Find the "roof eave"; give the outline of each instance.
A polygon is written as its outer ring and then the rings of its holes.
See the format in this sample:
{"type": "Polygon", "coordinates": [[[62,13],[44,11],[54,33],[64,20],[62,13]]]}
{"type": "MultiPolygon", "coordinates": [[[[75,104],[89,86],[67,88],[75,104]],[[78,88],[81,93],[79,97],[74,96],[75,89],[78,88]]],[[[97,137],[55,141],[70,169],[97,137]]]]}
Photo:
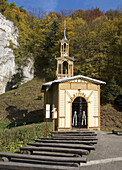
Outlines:
{"type": "Polygon", "coordinates": [[[64,58],[65,58],[69,59],[73,61],[77,60],[73,57],[65,56],[61,57],[57,57],[54,59],[58,60],[64,58]]]}
{"type": "Polygon", "coordinates": [[[61,40],[59,41],[61,42],[65,41],[69,43],[71,41],[69,40],[68,40],[64,38],[61,40]]]}
{"type": "Polygon", "coordinates": [[[80,75],[76,76],[70,77],[69,78],[65,78],[57,80],[54,80],[54,81],[43,84],[42,87],[41,92],[45,92],[47,90],[44,88],[49,87],[49,89],[50,89],[52,85],[59,83],[62,83],[74,80],[79,78],[80,79],[85,80],[83,81],[88,81],[95,84],[100,84],[98,85],[102,84],[106,84],[106,82],[98,80],[84,76],[80,75]]]}

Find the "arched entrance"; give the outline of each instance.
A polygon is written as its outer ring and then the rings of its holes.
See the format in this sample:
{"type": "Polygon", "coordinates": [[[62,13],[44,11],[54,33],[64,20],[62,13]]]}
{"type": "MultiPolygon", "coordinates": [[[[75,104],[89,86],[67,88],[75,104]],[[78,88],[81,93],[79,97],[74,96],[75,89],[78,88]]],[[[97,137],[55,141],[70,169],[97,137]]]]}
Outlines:
{"type": "Polygon", "coordinates": [[[72,104],[72,127],[79,128],[87,128],[87,104],[86,100],[82,97],[79,97],[75,98],[75,99],[72,104]]]}

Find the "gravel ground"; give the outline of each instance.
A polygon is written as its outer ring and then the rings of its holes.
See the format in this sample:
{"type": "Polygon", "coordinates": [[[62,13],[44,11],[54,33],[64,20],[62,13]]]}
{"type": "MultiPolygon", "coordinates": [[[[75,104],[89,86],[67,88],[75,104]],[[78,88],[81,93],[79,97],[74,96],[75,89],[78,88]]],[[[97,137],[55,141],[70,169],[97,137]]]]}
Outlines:
{"type": "MultiPolygon", "coordinates": [[[[118,136],[111,133],[100,131],[96,131],[96,132],[98,136],[98,142],[96,146],[96,150],[91,152],[89,156],[87,157],[88,163],[90,163],[89,161],[94,161],[101,160],[105,159],[122,157],[122,135],[118,136]]],[[[122,159],[120,161],[112,161],[108,163],[100,163],[92,165],[86,166],[82,166],[81,165],[80,170],[122,170],[122,159]]]]}

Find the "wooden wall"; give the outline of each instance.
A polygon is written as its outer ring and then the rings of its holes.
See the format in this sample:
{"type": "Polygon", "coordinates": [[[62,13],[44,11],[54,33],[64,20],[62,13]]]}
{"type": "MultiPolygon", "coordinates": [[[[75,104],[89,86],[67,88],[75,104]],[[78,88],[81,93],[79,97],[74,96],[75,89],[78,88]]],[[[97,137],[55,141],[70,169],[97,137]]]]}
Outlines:
{"type": "Polygon", "coordinates": [[[60,91],[60,97],[59,114],[59,128],[63,129],[71,129],[72,125],[72,103],[73,97],[75,100],[75,98],[80,96],[85,98],[87,100],[88,104],[88,128],[94,128],[99,129],[100,124],[99,118],[100,120],[100,112],[99,114],[100,109],[99,92],[99,85],[98,85],[91,83],[78,81],[76,82],[72,82],[60,83],[59,87],[60,91]],[[80,91],[80,93],[78,89],[82,89],[80,91]]]}
{"type": "Polygon", "coordinates": [[[54,104],[58,111],[58,118],[57,122],[58,130],[72,129],[72,103],[76,97],[83,97],[86,99],[88,108],[87,112],[88,116],[88,128],[95,129],[100,129],[100,85],[98,85],[81,80],[76,80],[74,81],[56,84],[53,85],[50,90],[45,93],[45,103],[53,105],[54,104]]]}

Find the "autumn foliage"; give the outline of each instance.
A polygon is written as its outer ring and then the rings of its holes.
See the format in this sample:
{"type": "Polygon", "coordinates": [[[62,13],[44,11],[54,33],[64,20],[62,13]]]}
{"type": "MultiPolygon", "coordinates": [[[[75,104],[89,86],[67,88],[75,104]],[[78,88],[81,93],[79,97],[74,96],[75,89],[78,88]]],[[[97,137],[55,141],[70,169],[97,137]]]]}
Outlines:
{"type": "MultiPolygon", "coordinates": [[[[43,77],[47,80],[51,80],[55,79],[55,75],[56,65],[55,56],[60,57],[60,44],[59,40],[63,38],[63,32],[64,20],[66,20],[67,30],[67,37],[70,41],[70,57],[75,57],[76,60],[74,69],[75,75],[80,74],[91,77],[96,78],[108,82],[107,85],[109,86],[110,79],[114,79],[116,83],[117,87],[121,87],[122,81],[121,75],[122,61],[122,14],[119,9],[115,10],[110,10],[106,12],[100,11],[100,8],[86,10],[80,9],[75,11],[62,9],[60,13],[54,12],[50,12],[48,15],[40,10],[36,10],[36,16],[33,11],[34,10],[28,11],[24,10],[22,6],[18,8],[14,3],[9,4],[6,0],[0,0],[0,12],[8,18],[6,19],[12,20],[19,29],[19,39],[18,37],[19,47],[14,50],[16,62],[20,68],[22,65],[27,63],[30,57],[34,60],[35,66],[35,75],[39,77],[43,77]]],[[[102,95],[105,102],[109,101],[108,100],[105,95],[105,86],[102,91],[102,95]]],[[[122,93],[120,89],[120,91],[119,95],[120,97],[122,93]]]]}

